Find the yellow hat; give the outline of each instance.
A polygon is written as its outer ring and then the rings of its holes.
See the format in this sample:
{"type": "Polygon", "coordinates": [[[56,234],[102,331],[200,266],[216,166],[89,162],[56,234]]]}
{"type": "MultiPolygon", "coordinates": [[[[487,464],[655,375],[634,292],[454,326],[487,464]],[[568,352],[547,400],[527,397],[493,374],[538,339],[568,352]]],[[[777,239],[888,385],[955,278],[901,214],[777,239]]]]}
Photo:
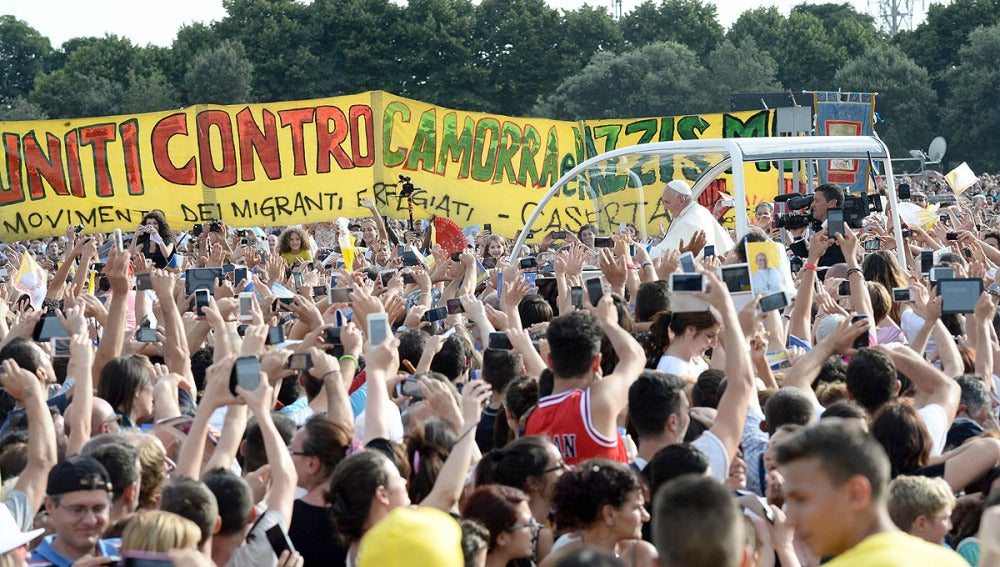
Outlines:
{"type": "Polygon", "coordinates": [[[396,508],[365,534],[361,541],[359,551],[359,567],[403,567],[407,566],[464,567],[464,560],[461,545],[462,532],[459,523],[446,513],[431,507],[396,508]]]}

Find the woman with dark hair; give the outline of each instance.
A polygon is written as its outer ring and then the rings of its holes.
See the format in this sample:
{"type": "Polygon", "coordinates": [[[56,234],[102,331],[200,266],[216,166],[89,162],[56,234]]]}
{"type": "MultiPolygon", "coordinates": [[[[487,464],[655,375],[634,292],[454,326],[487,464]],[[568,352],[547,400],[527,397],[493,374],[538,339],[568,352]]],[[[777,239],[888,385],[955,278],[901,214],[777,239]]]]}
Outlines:
{"type": "MultiPolygon", "coordinates": [[[[879,250],[865,256],[862,266],[864,279],[868,282],[876,282],[881,284],[891,293],[893,288],[907,287],[908,283],[905,271],[900,265],[895,254],[887,250],[879,250]]],[[[893,303],[888,315],[897,326],[901,323],[901,309],[904,303],[893,303]]]]}
{"type": "Polygon", "coordinates": [[[301,260],[307,262],[312,261],[313,257],[309,244],[310,237],[303,229],[295,227],[289,227],[283,231],[279,237],[276,251],[290,266],[301,260]]]}
{"type": "Polygon", "coordinates": [[[169,263],[174,253],[175,243],[171,230],[162,211],[158,210],[153,210],[145,214],[137,228],[130,248],[133,253],[138,248],[147,260],[151,260],[156,268],[165,269],[169,263]]]}
{"type": "Polygon", "coordinates": [[[549,517],[553,504],[553,492],[557,481],[567,469],[559,451],[547,438],[536,436],[528,436],[519,438],[500,449],[495,449],[484,455],[476,470],[476,485],[499,484],[516,488],[525,492],[529,498],[528,504],[534,518],[540,523],[542,527],[533,543],[533,553],[532,558],[535,562],[543,560],[550,552],[553,542],[553,535],[550,528],[549,517]]]}
{"type": "Polygon", "coordinates": [[[680,377],[693,384],[701,373],[709,368],[703,357],[708,350],[717,346],[721,326],[711,311],[697,312],[661,312],[654,317],[650,330],[654,347],[662,354],[657,362],[656,369],[680,377]]]}
{"type": "Polygon", "coordinates": [[[154,383],[152,375],[152,366],[148,358],[142,355],[129,355],[111,359],[102,369],[96,395],[109,403],[121,418],[121,425],[125,428],[136,428],[153,417],[153,395],[154,383]]]}
{"type": "Polygon", "coordinates": [[[880,408],[873,418],[871,424],[871,434],[882,445],[889,457],[892,477],[900,475],[916,475],[942,477],[956,493],[983,476],[1000,463],[1000,439],[982,437],[971,439],[961,446],[937,457],[929,457],[932,441],[930,434],[919,413],[912,406],[893,401],[880,408]]]}
{"type": "Polygon", "coordinates": [[[630,467],[621,463],[602,459],[591,459],[564,473],[556,484],[554,492],[555,513],[558,526],[562,529],[576,530],[563,536],[556,542],[551,554],[542,562],[542,567],[557,564],[562,552],[585,546],[594,547],[617,555],[630,567],[656,565],[657,552],[650,543],[641,540],[642,525],[651,519],[644,505],[643,491],[638,476],[630,467]]]}
{"type": "Polygon", "coordinates": [[[508,442],[521,437],[529,415],[538,403],[539,395],[539,380],[532,376],[523,375],[516,378],[510,382],[504,392],[502,404],[505,418],[502,422],[498,419],[494,437],[494,447],[499,448],[505,446],[508,442]]]}
{"type": "Polygon", "coordinates": [[[520,490],[508,486],[489,484],[477,488],[471,493],[462,505],[461,514],[463,518],[475,520],[486,526],[490,534],[486,559],[486,567],[505,567],[512,561],[531,557],[533,552],[533,542],[540,526],[532,516],[528,503],[528,496],[520,490]]]}
{"type": "MultiPolygon", "coordinates": [[[[407,491],[406,481],[388,455],[377,449],[365,449],[344,459],[334,468],[326,498],[337,530],[348,546],[347,564],[356,565],[360,540],[366,532],[398,507],[410,505],[411,501],[407,491]]],[[[475,445],[474,433],[481,415],[482,408],[490,392],[484,381],[474,381],[467,384],[462,393],[463,429],[443,466],[437,475],[432,490],[419,504],[452,513],[464,486],[475,445]]],[[[398,348],[398,340],[384,342],[372,356],[371,367],[391,350],[398,348]]],[[[371,422],[366,421],[366,437],[372,434],[368,430],[382,419],[368,413],[371,422]]],[[[366,405],[366,412],[373,410],[373,398],[372,387],[366,405]]],[[[384,368],[396,368],[398,358],[395,365],[389,364],[384,368]]],[[[384,376],[384,372],[380,369],[378,376],[384,376]]]]}

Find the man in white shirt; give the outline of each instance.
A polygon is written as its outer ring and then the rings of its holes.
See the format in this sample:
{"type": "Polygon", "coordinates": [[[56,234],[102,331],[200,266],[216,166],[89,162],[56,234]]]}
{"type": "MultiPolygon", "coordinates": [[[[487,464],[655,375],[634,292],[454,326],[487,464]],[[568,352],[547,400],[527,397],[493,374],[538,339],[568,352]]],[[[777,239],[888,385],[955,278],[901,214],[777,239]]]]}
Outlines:
{"type": "Polygon", "coordinates": [[[673,180],[666,185],[661,196],[663,208],[671,214],[671,222],[662,241],[650,251],[651,257],[661,257],[667,249],[678,249],[684,244],[689,244],[697,231],[704,231],[706,240],[704,244],[715,246],[715,254],[721,256],[733,248],[734,244],[727,230],[722,227],[709,210],[702,206],[694,200],[691,187],[685,180],[673,180]]]}

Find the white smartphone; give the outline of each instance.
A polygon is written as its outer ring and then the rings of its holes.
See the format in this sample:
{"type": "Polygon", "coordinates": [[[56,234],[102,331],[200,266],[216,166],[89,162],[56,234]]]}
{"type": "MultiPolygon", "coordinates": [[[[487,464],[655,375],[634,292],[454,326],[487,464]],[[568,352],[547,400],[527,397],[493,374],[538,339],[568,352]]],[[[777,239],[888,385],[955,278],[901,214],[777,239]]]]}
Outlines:
{"type": "Polygon", "coordinates": [[[391,335],[391,331],[386,313],[380,312],[378,313],[372,313],[367,316],[367,322],[369,341],[370,346],[377,346],[388,339],[391,335]]]}
{"type": "Polygon", "coordinates": [[[702,274],[671,273],[669,283],[669,291],[678,293],[683,292],[706,292],[706,283],[702,274]]]}
{"type": "Polygon", "coordinates": [[[243,292],[239,294],[239,319],[242,321],[247,321],[252,320],[253,300],[254,292],[243,292]]]}
{"type": "Polygon", "coordinates": [[[117,251],[122,253],[123,249],[123,240],[122,233],[121,229],[115,229],[113,232],[113,241],[117,251]]]}

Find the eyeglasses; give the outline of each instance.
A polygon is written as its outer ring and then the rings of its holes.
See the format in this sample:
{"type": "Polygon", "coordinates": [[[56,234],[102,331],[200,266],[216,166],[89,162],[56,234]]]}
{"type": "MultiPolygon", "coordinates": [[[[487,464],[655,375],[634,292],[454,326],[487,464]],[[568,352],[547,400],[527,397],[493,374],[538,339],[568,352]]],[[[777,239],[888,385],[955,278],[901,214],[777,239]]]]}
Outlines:
{"type": "Polygon", "coordinates": [[[539,530],[541,526],[533,517],[526,523],[516,524],[509,527],[504,531],[510,532],[514,532],[525,528],[529,528],[533,531],[539,530]]]}
{"type": "Polygon", "coordinates": [[[311,452],[302,451],[298,451],[294,450],[290,445],[287,448],[290,455],[293,456],[315,456],[315,454],[311,452]]]}
{"type": "Polygon", "coordinates": [[[56,506],[65,510],[71,517],[78,518],[84,517],[88,512],[92,513],[95,517],[99,517],[107,513],[109,509],[109,504],[102,504],[89,507],[84,505],[77,505],[65,506],[58,502],[56,506]]]}
{"type": "Polygon", "coordinates": [[[568,467],[566,463],[562,460],[559,460],[554,466],[544,469],[542,473],[556,472],[554,471],[566,470],[568,467]]]}

